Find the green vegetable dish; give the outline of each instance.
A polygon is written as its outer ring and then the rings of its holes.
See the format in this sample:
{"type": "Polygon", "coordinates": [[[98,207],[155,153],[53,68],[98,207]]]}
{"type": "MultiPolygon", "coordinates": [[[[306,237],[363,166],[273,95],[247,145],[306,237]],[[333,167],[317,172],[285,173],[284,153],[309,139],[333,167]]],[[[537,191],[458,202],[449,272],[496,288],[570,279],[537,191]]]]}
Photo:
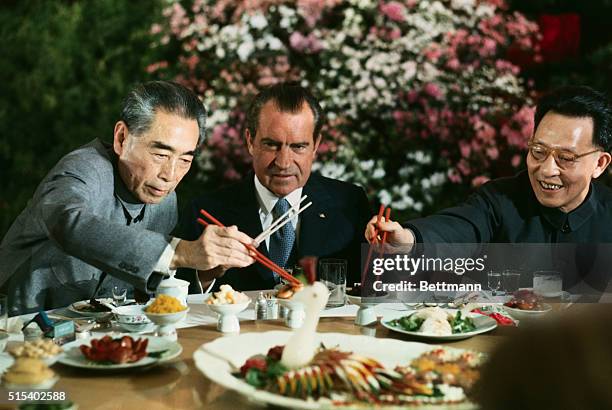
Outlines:
{"type": "MultiPolygon", "coordinates": [[[[392,326],[407,331],[418,332],[427,318],[418,315],[418,312],[415,312],[410,315],[386,322],[392,326]]],[[[450,325],[453,334],[470,332],[476,330],[476,326],[472,318],[467,316],[463,316],[462,311],[457,311],[454,317],[449,315],[447,319],[450,325]]]]}

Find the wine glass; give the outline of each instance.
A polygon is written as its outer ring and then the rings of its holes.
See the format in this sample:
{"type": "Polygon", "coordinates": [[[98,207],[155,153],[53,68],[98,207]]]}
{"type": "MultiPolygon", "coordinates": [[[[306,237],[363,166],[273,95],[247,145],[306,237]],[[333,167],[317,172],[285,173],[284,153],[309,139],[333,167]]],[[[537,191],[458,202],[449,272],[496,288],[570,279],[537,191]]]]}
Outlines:
{"type": "Polygon", "coordinates": [[[112,289],[112,293],[114,304],[117,306],[121,306],[126,303],[127,293],[127,288],[121,286],[115,285],[112,289]]]}
{"type": "Polygon", "coordinates": [[[489,290],[491,290],[492,294],[492,296],[496,296],[496,291],[500,289],[501,283],[501,272],[489,271],[487,274],[487,281],[489,290]]]}

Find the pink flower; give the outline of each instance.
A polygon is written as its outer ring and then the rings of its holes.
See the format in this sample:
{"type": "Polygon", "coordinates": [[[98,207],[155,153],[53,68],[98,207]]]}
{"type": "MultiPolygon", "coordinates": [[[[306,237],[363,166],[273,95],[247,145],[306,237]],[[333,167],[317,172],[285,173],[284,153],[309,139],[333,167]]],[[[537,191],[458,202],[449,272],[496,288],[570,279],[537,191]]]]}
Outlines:
{"type": "Polygon", "coordinates": [[[306,36],[299,32],[293,32],[289,38],[290,46],[297,51],[309,54],[317,53],[322,49],[322,45],[319,39],[312,33],[306,36]]]}
{"type": "Polygon", "coordinates": [[[387,3],[380,6],[380,11],[385,15],[391,20],[399,22],[405,21],[405,17],[404,13],[405,9],[403,5],[396,1],[392,1],[387,3]]]}
{"type": "Polygon", "coordinates": [[[511,165],[515,168],[516,168],[520,165],[521,161],[521,156],[517,155],[514,155],[511,160],[511,165]]]}
{"type": "Polygon", "coordinates": [[[459,145],[461,154],[463,158],[469,158],[469,157],[471,153],[471,148],[469,144],[467,142],[463,141],[459,141],[459,145]]]}
{"type": "Polygon", "coordinates": [[[487,148],[486,152],[488,157],[493,160],[496,160],[499,156],[499,150],[495,147],[489,147],[491,148],[487,148]]]}
{"type": "Polygon", "coordinates": [[[457,58],[453,58],[446,62],[447,69],[448,68],[455,71],[459,69],[460,67],[460,63],[458,59],[457,58]]]}
{"type": "Polygon", "coordinates": [[[440,90],[439,86],[433,83],[428,83],[423,87],[423,91],[430,96],[436,99],[440,99],[443,95],[442,91],[440,90]]]}

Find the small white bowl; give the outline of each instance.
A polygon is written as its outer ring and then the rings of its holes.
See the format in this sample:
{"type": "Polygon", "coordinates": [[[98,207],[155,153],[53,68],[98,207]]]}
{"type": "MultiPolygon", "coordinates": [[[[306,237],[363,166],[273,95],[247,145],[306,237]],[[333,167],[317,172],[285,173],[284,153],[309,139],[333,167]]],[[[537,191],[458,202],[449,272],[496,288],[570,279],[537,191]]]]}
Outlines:
{"type": "Polygon", "coordinates": [[[217,323],[217,329],[224,333],[235,333],[240,331],[239,321],[236,315],[246,309],[252,300],[250,298],[245,302],[234,304],[219,304],[215,305],[213,304],[207,305],[214,312],[220,315],[217,323]]]}
{"type": "Polygon", "coordinates": [[[507,306],[503,306],[504,310],[506,310],[511,317],[518,320],[530,320],[539,318],[549,313],[553,308],[548,304],[542,303],[543,309],[539,310],[526,310],[509,307],[507,306]]]}
{"type": "Polygon", "coordinates": [[[145,323],[123,323],[117,321],[116,323],[118,327],[127,332],[132,333],[149,333],[154,331],[156,326],[153,322],[149,321],[145,323]]]}
{"type": "Polygon", "coordinates": [[[210,309],[216,313],[223,315],[233,314],[237,314],[245,310],[251,302],[251,299],[249,299],[245,302],[234,304],[206,304],[210,309]]]}
{"type": "Polygon", "coordinates": [[[161,326],[170,325],[176,324],[184,318],[189,310],[189,307],[182,311],[173,313],[154,313],[146,312],[145,308],[141,307],[141,309],[149,320],[154,323],[161,326]]]}
{"type": "Polygon", "coordinates": [[[142,305],[130,305],[128,306],[123,306],[114,308],[113,311],[117,319],[117,322],[124,324],[146,324],[151,323],[144,311],[142,305]]]}
{"type": "Polygon", "coordinates": [[[3,387],[9,390],[47,390],[52,388],[56,383],[59,379],[58,375],[53,377],[41,383],[26,385],[19,384],[5,383],[4,382],[3,387]]]}

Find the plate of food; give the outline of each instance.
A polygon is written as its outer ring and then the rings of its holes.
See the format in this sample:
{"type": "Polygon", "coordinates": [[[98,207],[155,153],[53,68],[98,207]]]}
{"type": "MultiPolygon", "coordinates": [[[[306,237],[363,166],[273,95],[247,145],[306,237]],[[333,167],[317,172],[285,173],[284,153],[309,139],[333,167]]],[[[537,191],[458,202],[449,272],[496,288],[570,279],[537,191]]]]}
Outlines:
{"type": "Polygon", "coordinates": [[[538,318],[547,314],[552,310],[552,306],[542,302],[541,297],[531,290],[527,289],[522,289],[515,292],[510,300],[504,304],[504,308],[508,313],[509,315],[518,320],[528,320],[538,318]]]}
{"type": "Polygon", "coordinates": [[[411,312],[407,314],[403,313],[386,314],[381,320],[381,324],[385,327],[393,331],[425,339],[445,341],[465,339],[479,334],[491,331],[497,327],[497,323],[493,318],[481,314],[452,309],[443,309],[439,307],[428,307],[411,312]]]}
{"type": "Polygon", "coordinates": [[[315,336],[320,347],[309,364],[302,368],[287,370],[280,361],[284,347],[292,333],[283,331],[259,332],[221,338],[201,346],[194,354],[195,366],[211,380],[259,403],[295,409],[309,409],[332,408],[350,409],[376,407],[420,406],[432,409],[475,409],[469,398],[473,384],[478,379],[482,355],[474,352],[392,339],[381,339],[360,335],[351,335],[335,333],[319,333],[315,336]]]}
{"type": "Polygon", "coordinates": [[[136,339],[128,335],[121,335],[113,337],[107,335],[101,338],[93,338],[77,340],[64,345],[64,354],[60,356],[58,362],[68,366],[91,369],[108,370],[125,369],[159,364],[178,357],[183,350],[180,344],[161,337],[149,336],[142,336],[136,339]]]}
{"type": "Polygon", "coordinates": [[[17,359],[22,358],[29,358],[40,359],[48,366],[53,365],[59,358],[63,352],[63,348],[56,344],[51,339],[45,338],[30,341],[26,341],[17,345],[12,346],[9,350],[9,352],[13,358],[17,359]]]}
{"type": "Polygon", "coordinates": [[[97,299],[95,304],[90,303],[90,300],[85,300],[72,303],[68,308],[68,310],[79,315],[83,316],[87,316],[94,317],[98,319],[106,318],[111,316],[114,307],[112,298],[100,298],[102,299],[97,299]]]}

